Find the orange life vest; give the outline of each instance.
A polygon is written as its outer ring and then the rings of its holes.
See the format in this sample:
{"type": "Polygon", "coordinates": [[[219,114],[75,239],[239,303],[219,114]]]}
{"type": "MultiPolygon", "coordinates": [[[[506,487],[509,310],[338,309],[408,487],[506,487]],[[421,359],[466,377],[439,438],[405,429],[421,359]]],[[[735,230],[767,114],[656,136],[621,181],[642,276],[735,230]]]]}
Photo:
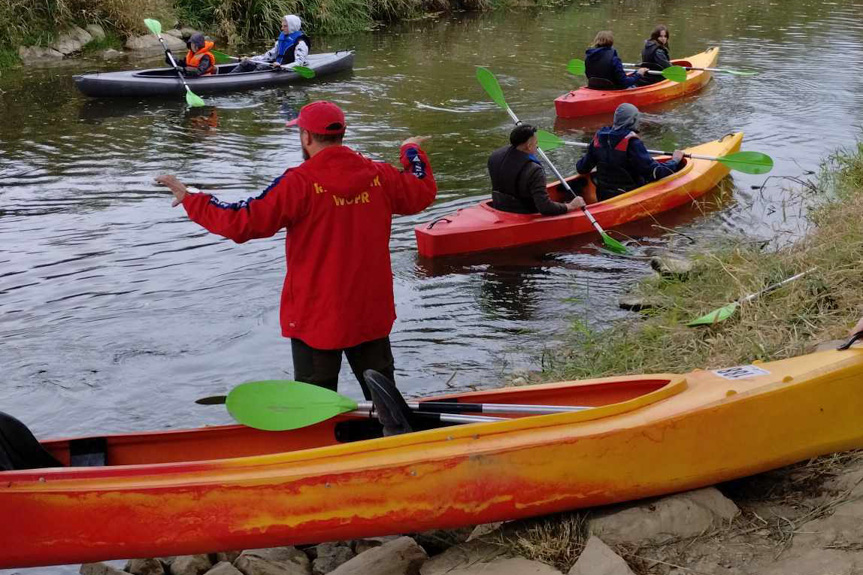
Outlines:
{"type": "Polygon", "coordinates": [[[217,70],[215,63],[215,57],[210,51],[214,46],[214,42],[210,41],[207,41],[202,49],[196,52],[188,51],[187,53],[185,62],[187,67],[197,68],[203,56],[209,56],[210,66],[203,74],[204,75],[214,74],[217,70]]]}

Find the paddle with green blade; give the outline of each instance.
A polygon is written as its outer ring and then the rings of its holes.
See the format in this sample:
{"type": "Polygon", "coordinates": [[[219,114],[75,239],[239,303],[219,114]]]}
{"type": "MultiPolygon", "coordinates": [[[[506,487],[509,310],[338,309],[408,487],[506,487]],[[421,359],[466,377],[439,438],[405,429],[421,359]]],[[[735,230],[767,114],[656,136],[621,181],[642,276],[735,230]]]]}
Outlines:
{"type": "MultiPolygon", "coordinates": [[[[315,77],[316,73],[313,69],[303,66],[293,66],[287,65],[279,67],[283,70],[296,72],[300,76],[307,79],[311,79],[315,77]]],[[[233,56],[231,56],[215,50],[211,50],[211,52],[215,58],[217,64],[224,64],[234,62],[240,60],[240,58],[233,56]]]]}
{"type": "MultiPolygon", "coordinates": [[[[284,431],[313,425],[339,415],[348,413],[364,417],[375,417],[374,405],[370,402],[358,402],[331,390],[315,385],[292,381],[271,380],[244,383],[231,390],[225,400],[228,411],[237,422],[253,428],[271,431],[284,431]]],[[[412,404],[424,410],[413,412],[417,416],[447,423],[477,423],[498,421],[503,418],[455,414],[443,411],[444,406],[454,411],[480,411],[476,409],[465,409],[468,405],[476,408],[476,404],[451,404],[447,402],[412,404]]],[[[552,405],[558,410],[563,409],[552,405]]]]}
{"type": "Polygon", "coordinates": [[[187,84],[169,49],[165,43],[161,33],[161,24],[158,20],[152,19],[144,19],[145,24],[152,33],[157,36],[165,51],[173,68],[177,72],[178,76],[186,91],[186,102],[191,107],[200,107],[205,106],[205,102],[200,97],[193,93],[187,84]]]}
{"type": "MultiPolygon", "coordinates": [[[[478,67],[476,75],[479,82],[493,101],[506,112],[517,125],[522,123],[510,108],[506,102],[500,85],[493,73],[483,67],[478,67]]],[[[627,250],[623,244],[612,238],[606,233],[587,208],[584,205],[581,209],[593,227],[600,235],[606,248],[615,253],[626,254],[627,250]]],[[[537,150],[540,156],[552,170],[564,188],[575,198],[575,194],[563,176],[540,148],[537,150]]]]}
{"type": "MultiPolygon", "coordinates": [[[[710,156],[699,154],[683,153],[685,157],[719,162],[734,170],[749,174],[765,174],[772,170],[774,163],[772,158],[764,153],[753,151],[742,151],[720,156],[710,156]]],[[[566,145],[588,148],[590,144],[565,140],[554,134],[540,129],[537,133],[539,145],[548,150],[553,149],[566,145]]],[[[646,150],[651,155],[672,155],[672,152],[653,150],[646,150]]]]}
{"type": "MultiPolygon", "coordinates": [[[[759,73],[755,71],[742,71],[722,68],[702,67],[680,66],[676,66],[688,71],[688,70],[701,71],[707,71],[721,73],[726,73],[738,76],[753,76],[759,73]]],[[[639,64],[627,63],[623,63],[623,66],[628,67],[639,67],[639,64]]]]}
{"type": "Polygon", "coordinates": [[[750,302],[766,294],[776,290],[816,270],[817,266],[806,271],[802,272],[770,286],[714,310],[707,314],[689,322],[685,325],[692,327],[707,325],[712,325],[723,322],[733,315],[740,305],[750,302]]]}
{"type": "MultiPolygon", "coordinates": [[[[661,71],[655,71],[649,70],[647,73],[651,75],[659,75],[666,79],[679,83],[687,81],[687,70],[680,66],[672,66],[661,71]]],[[[567,67],[567,71],[571,74],[580,76],[585,75],[586,67],[584,61],[576,58],[569,61],[567,67]]]]}

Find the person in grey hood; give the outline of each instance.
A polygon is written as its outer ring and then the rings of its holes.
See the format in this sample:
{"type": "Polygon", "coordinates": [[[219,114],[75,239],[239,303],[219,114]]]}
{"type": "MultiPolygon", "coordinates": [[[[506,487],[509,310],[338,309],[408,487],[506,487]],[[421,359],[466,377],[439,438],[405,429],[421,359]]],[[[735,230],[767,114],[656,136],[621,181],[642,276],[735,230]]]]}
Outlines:
{"type": "Polygon", "coordinates": [[[633,104],[625,103],[617,107],[614,114],[613,125],[601,128],[595,135],[583,157],[577,162],[577,171],[581,174],[588,174],[595,168],[594,182],[596,186],[598,200],[603,201],[654,181],[671,175],[683,167],[683,152],[675,149],[671,161],[659,162],[652,158],[637,133],[639,111],[633,104]]]}
{"type": "Polygon", "coordinates": [[[261,70],[267,70],[277,67],[306,66],[311,43],[310,38],[303,32],[301,19],[295,15],[285,15],[282,19],[281,32],[273,48],[264,54],[242,60],[231,73],[240,73],[261,70]]]}
{"type": "MultiPolygon", "coordinates": [[[[673,65],[670,60],[669,47],[670,33],[668,29],[665,25],[658,25],[653,30],[642,51],[642,61],[641,65],[651,70],[661,71],[673,65]]],[[[647,74],[638,80],[638,85],[647,85],[664,80],[662,76],[647,74]]]]}

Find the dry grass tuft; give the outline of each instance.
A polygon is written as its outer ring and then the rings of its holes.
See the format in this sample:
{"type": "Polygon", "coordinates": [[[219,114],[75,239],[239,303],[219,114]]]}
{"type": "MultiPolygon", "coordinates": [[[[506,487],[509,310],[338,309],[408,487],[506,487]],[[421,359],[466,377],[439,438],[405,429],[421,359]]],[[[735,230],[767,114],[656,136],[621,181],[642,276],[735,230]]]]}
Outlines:
{"type": "Polygon", "coordinates": [[[566,513],[552,516],[521,521],[508,526],[501,536],[500,544],[511,553],[548,564],[566,572],[572,567],[581,553],[587,540],[587,513],[566,513]]]}

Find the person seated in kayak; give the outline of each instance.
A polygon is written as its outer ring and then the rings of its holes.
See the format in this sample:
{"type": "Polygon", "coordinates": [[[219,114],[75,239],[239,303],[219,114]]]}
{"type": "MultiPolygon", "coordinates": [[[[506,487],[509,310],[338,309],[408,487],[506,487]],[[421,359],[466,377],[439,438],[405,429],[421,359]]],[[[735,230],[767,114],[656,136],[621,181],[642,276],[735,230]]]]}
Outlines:
{"type": "Polygon", "coordinates": [[[170,67],[171,63],[170,59],[173,58],[183,74],[188,77],[195,77],[215,74],[217,70],[215,57],[211,51],[215,44],[211,41],[207,41],[205,37],[202,33],[196,32],[190,36],[187,42],[188,51],[184,60],[179,60],[172,54],[170,50],[166,50],[166,56],[165,61],[170,67]]]}
{"type": "Polygon", "coordinates": [[[502,211],[527,214],[539,213],[545,216],[560,215],[579,208],[586,204],[579,195],[567,203],[555,202],[549,197],[543,168],[536,156],[538,146],[536,132],[538,128],[525,124],[520,124],[510,133],[510,145],[502,147],[491,154],[488,161],[488,169],[492,184],[492,207],[502,211]]]}
{"type": "Polygon", "coordinates": [[[673,174],[683,167],[683,152],[675,149],[671,161],[659,162],[651,157],[638,135],[637,130],[639,111],[633,104],[625,103],[617,107],[614,114],[612,126],[603,127],[596,133],[583,157],[578,162],[576,167],[578,174],[588,174],[596,167],[596,172],[593,178],[596,188],[598,201],[603,201],[673,174]]]}
{"type": "MultiPolygon", "coordinates": [[[[641,66],[656,71],[661,71],[672,66],[669,53],[669,45],[670,33],[665,25],[658,25],[653,30],[642,51],[642,59],[641,66]]],[[[664,80],[662,76],[650,74],[646,74],[638,81],[638,85],[648,85],[664,80]]]]}
{"type": "Polygon", "coordinates": [[[613,46],[614,40],[612,31],[600,31],[596,36],[592,46],[586,51],[585,60],[585,74],[588,79],[588,88],[606,90],[619,90],[635,86],[639,80],[645,76],[648,68],[640,68],[634,73],[627,75],[624,70],[622,62],[613,46]]]}
{"type": "Polygon", "coordinates": [[[230,73],[241,73],[262,70],[268,70],[278,67],[306,66],[311,42],[310,38],[302,31],[301,19],[295,15],[285,15],[282,20],[281,32],[273,48],[264,54],[244,59],[230,73]]]}

